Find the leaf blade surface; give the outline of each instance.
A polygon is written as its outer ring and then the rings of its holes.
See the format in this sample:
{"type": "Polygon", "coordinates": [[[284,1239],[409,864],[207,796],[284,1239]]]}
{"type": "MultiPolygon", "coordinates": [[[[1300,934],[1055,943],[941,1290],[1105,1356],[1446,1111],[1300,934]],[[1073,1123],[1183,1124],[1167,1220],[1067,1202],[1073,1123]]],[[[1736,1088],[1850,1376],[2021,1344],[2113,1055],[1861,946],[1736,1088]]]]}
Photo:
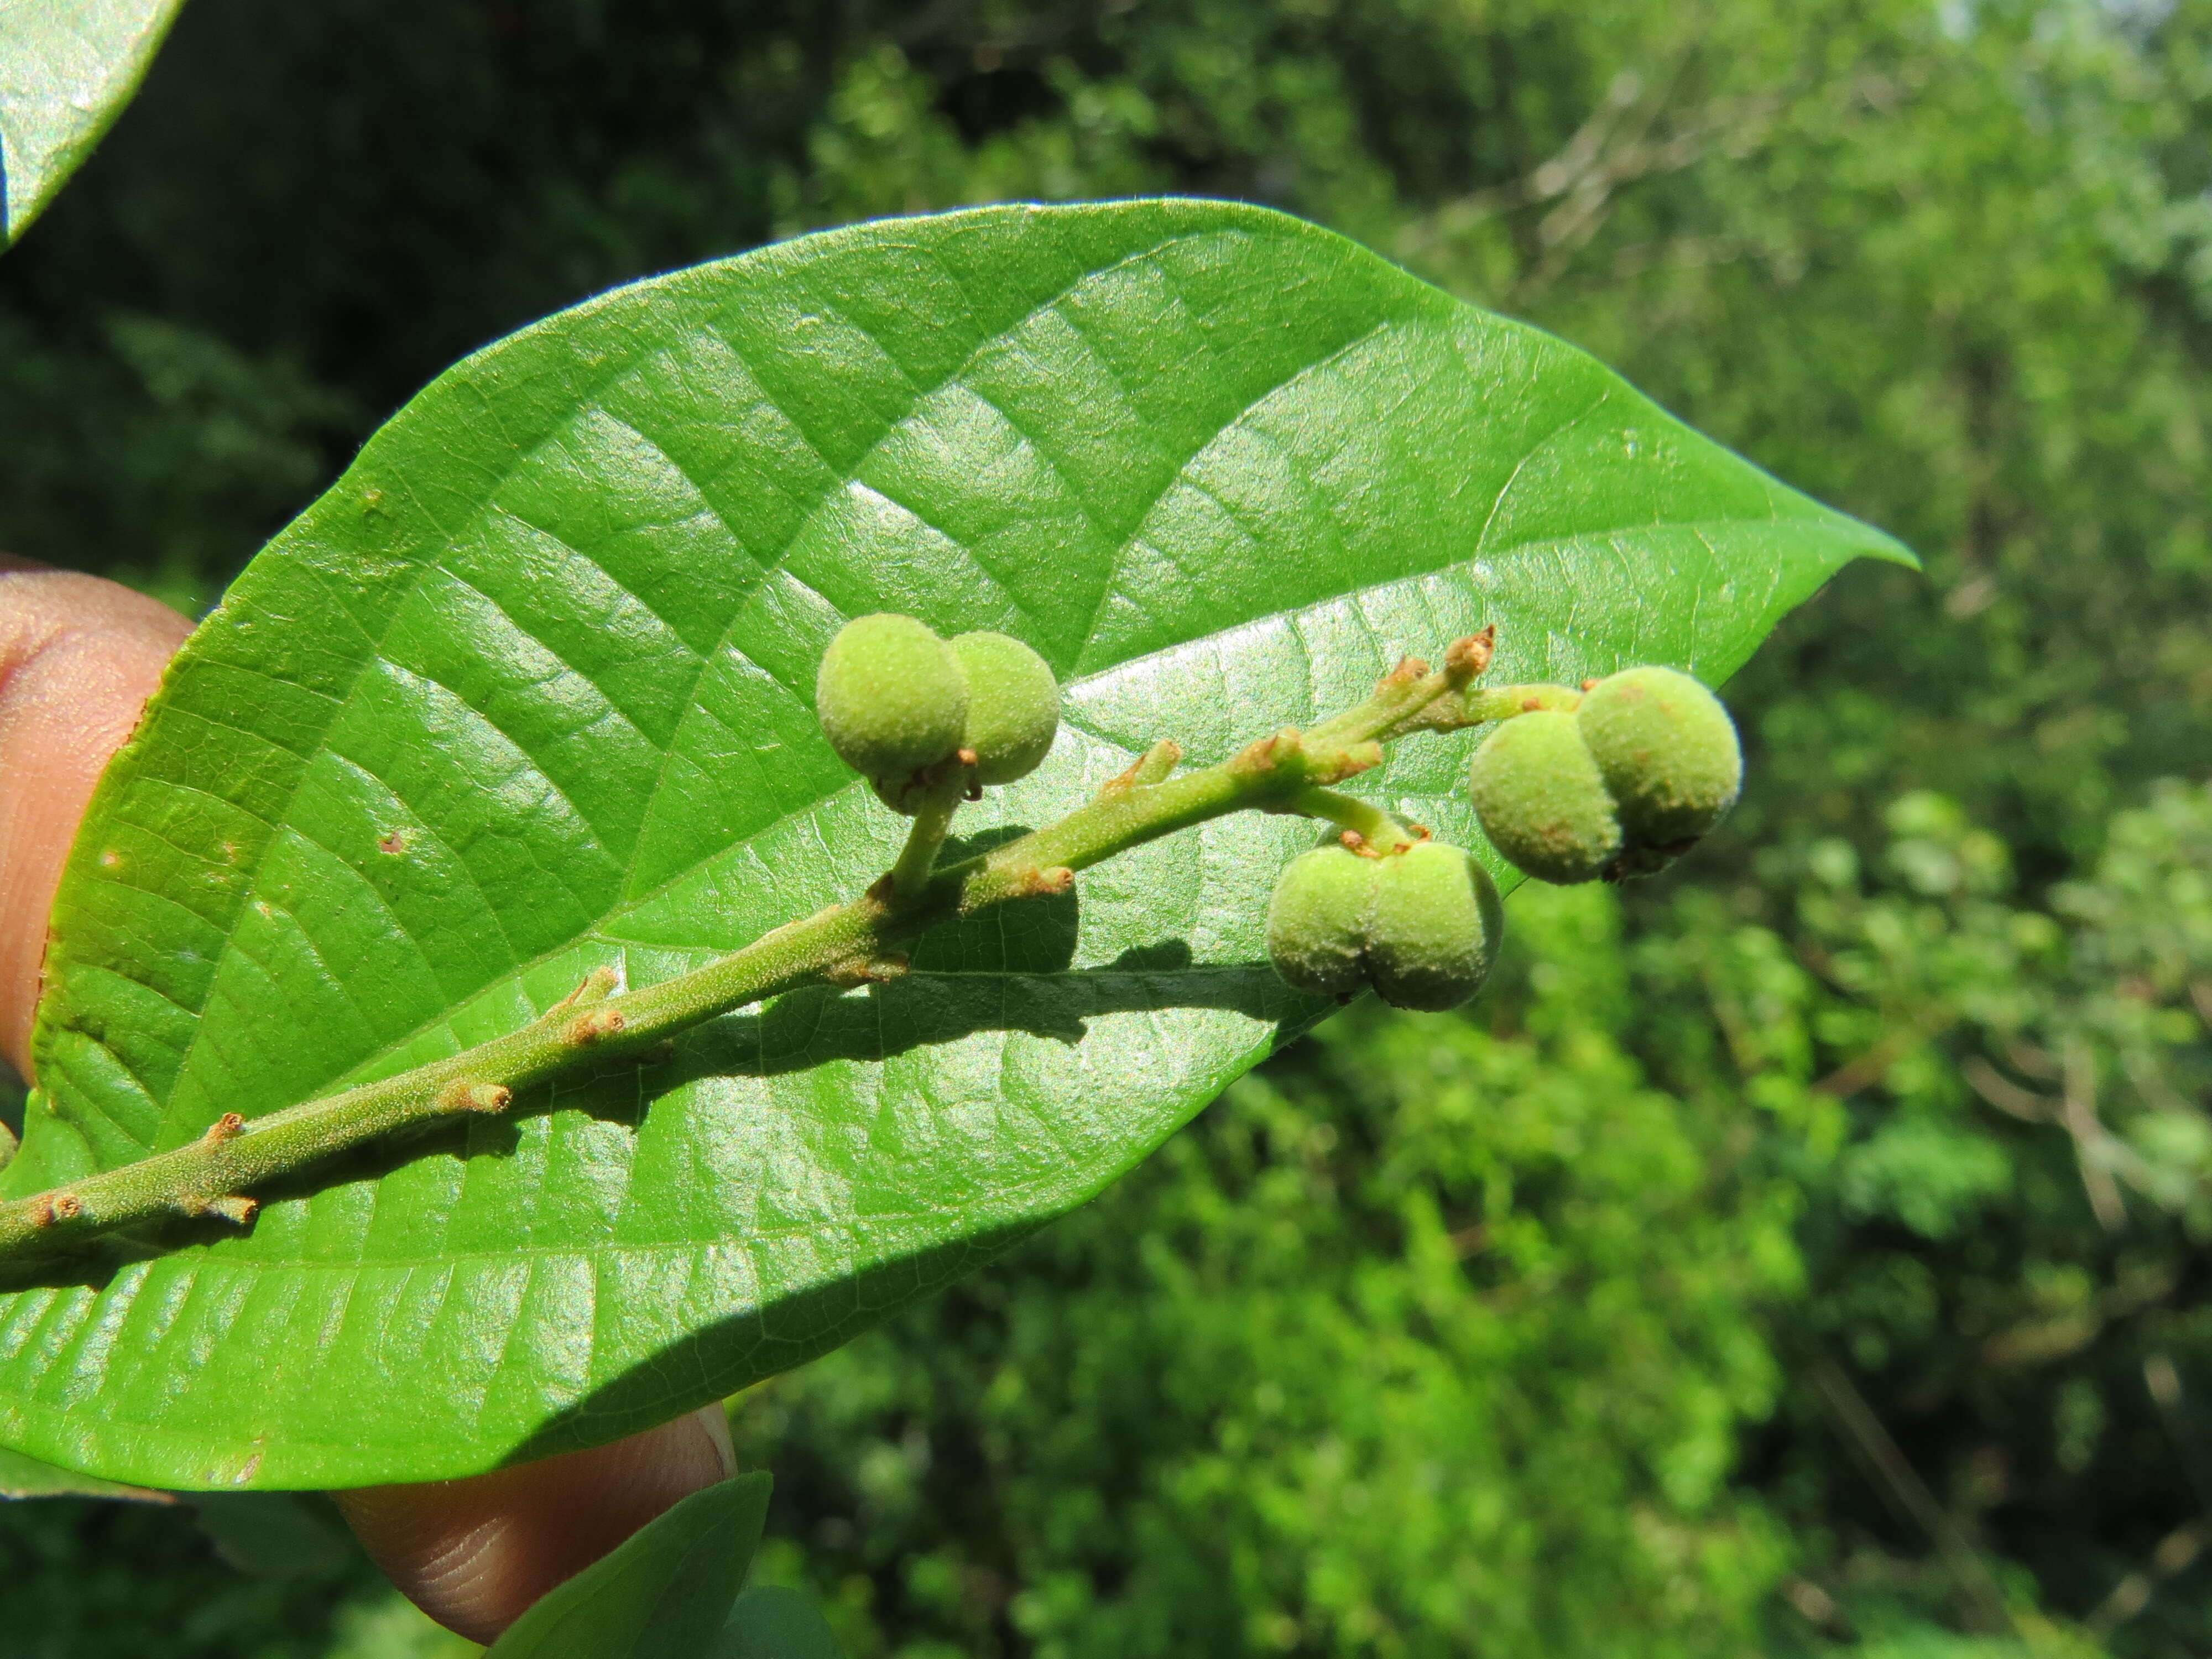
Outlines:
{"type": "MultiPolygon", "coordinates": [[[[815,659],[843,619],[880,608],[1027,638],[1066,679],[1067,729],[1040,772],[972,811],[977,836],[1056,817],[1163,734],[1201,762],[1354,701],[1396,659],[1496,621],[1504,678],[1574,679],[1630,661],[1668,661],[1723,680],[1782,615],[1850,557],[1897,550],[1707,442],[1562,342],[1462,305],[1328,233],[1264,210],[1182,201],[972,212],[854,227],[617,291],[489,348],[434,383],[253,565],[193,640],[89,815],[64,884],[34,1051],[46,1097],[6,1189],[22,1193],[190,1139],[225,1109],[254,1115],[512,1030],[602,964],[647,983],[859,890],[890,864],[902,830],[830,755],[808,709],[815,659]]],[[[1248,814],[1158,842],[1085,875],[1076,896],[1010,906],[921,941],[910,977],[867,993],[800,992],[692,1032],[665,1066],[563,1082],[502,1121],[331,1172],[265,1206],[250,1237],[222,1238],[0,1300],[0,1438],[47,1458],[149,1484],[331,1486],[441,1477],[617,1437],[797,1363],[993,1255],[1124,1171],[1279,1039],[1316,1017],[1261,964],[1261,922],[1273,874],[1308,832],[1248,814]]],[[[1358,786],[1471,847],[1462,739],[1406,743],[1358,786]]]]}
{"type": "Polygon", "coordinates": [[[754,1471],[686,1496],[604,1558],[540,1597],[487,1651],[488,1659],[693,1659],[719,1647],[719,1635],[743,1584],[764,1525],[770,1482],[767,1474],[754,1471]]]}
{"type": "Polygon", "coordinates": [[[134,96],[183,0],[0,0],[0,249],[15,242],[82,162],[134,96]]]}

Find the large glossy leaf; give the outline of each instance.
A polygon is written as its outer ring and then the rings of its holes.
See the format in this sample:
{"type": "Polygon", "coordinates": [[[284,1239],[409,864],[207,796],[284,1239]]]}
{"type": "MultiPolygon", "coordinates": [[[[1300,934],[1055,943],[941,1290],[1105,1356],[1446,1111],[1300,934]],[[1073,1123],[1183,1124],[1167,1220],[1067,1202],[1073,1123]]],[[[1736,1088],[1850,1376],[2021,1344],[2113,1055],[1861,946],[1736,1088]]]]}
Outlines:
{"type": "Polygon", "coordinates": [[[0,0],[0,248],[15,241],[92,150],[133,96],[183,0],[0,0]]]}
{"type": "Polygon", "coordinates": [[[487,1659],[697,1659],[720,1647],[720,1632],[732,1610],[762,1533],[771,1482],[767,1474],[753,1472],[687,1496],[602,1559],[543,1596],[488,1650],[487,1659]]]}
{"type": "MultiPolygon", "coordinates": [[[[255,1114],[509,1030],[605,963],[638,983],[665,976],[861,888],[889,863],[902,829],[830,755],[809,713],[814,661],[843,618],[885,607],[1027,638],[1067,680],[1067,730],[1042,770],[974,812],[979,836],[1058,816],[1163,733],[1209,762],[1246,738],[1352,702],[1398,656],[1497,623],[1503,676],[1567,679],[1644,659],[1725,678],[1781,615],[1853,556],[1898,550],[1698,436],[1566,344],[1457,302],[1329,233],[1243,205],[1173,201],[974,212],[860,226],[621,289],[487,349],[434,383],[371,442],[340,483],[264,551],[188,646],[134,744],[105,778],[64,880],[34,1051],[46,1097],[5,1184],[18,1193],[187,1140],[227,1109],[255,1114]]],[[[801,991],[695,1031],[665,1065],[569,1082],[501,1121],[330,1172],[267,1205],[248,1237],[200,1232],[188,1249],[0,1301],[0,1437],[52,1459],[154,1484],[331,1485],[445,1476],[637,1430],[835,1346],[1097,1192],[1316,1009],[1261,966],[1262,909],[1274,872],[1310,832],[1249,814],[1162,842],[1086,875],[1077,895],[1006,908],[922,941],[911,977],[868,992],[801,991]]],[[[1462,738],[1407,743],[1359,785],[1471,845],[1462,738]]]]}

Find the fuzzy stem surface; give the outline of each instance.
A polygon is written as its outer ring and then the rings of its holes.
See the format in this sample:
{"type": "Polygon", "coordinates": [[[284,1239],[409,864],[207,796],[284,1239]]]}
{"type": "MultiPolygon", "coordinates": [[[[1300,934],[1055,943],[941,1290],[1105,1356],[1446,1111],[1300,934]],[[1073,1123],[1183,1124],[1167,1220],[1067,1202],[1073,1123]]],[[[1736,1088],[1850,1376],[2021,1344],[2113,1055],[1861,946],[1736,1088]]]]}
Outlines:
{"type": "Polygon", "coordinates": [[[1419,838],[1391,815],[1372,804],[1329,789],[1309,788],[1292,797],[1286,810],[1334,823],[1358,838],[1358,843],[1378,852],[1391,852],[1413,845],[1419,838]]]}
{"type": "Polygon", "coordinates": [[[76,1246],[112,1230],[210,1213],[240,1224],[252,1216],[252,1190],[343,1152],[468,1114],[502,1112],[520,1093],[580,1064],[641,1055],[685,1028],[811,982],[858,984],[885,976],[896,948],[940,921],[1012,900],[1066,890],[1077,872],[1176,831],[1243,809],[1298,812],[1405,838],[1389,816],[1328,788],[1377,763],[1380,738],[1421,729],[1454,730],[1466,720],[1465,672],[1407,664],[1384,679],[1367,702],[1306,732],[1287,727],[1215,765],[1176,774],[1180,751],[1171,741],[1158,744],[1091,802],[1054,823],[976,857],[941,867],[933,863],[960,790],[933,791],[892,874],[856,899],[784,925],[698,969],[624,992],[610,968],[593,970],[571,995],[522,1028],[446,1059],[248,1120],[228,1113],[194,1141],[0,1206],[0,1263],[76,1246]]]}
{"type": "Polygon", "coordinates": [[[933,785],[915,813],[908,836],[890,874],[894,895],[902,902],[914,902],[924,890],[935,867],[936,858],[966,791],[966,769],[959,768],[952,775],[933,785]]]}

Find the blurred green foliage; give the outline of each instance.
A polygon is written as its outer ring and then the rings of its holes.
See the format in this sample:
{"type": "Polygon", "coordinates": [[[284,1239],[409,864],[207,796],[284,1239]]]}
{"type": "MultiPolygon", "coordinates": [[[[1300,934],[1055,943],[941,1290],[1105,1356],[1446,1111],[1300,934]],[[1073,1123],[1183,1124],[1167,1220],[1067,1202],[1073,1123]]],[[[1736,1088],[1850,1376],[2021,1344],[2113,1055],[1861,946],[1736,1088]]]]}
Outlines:
{"type": "MultiPolygon", "coordinates": [[[[1796,618],[1729,690],[1751,746],[1751,792],[1730,825],[1670,877],[1622,893],[1522,893],[1503,984],[1463,1019],[1349,1016],[1242,1085],[1134,1177],[988,1274],[734,1407],[740,1447],[779,1476],[763,1577],[812,1589],[854,1655],[1541,1654],[2189,1655],[2212,1646],[2212,525],[2204,488],[2212,391],[2212,4],[2204,0],[728,0],[194,1],[137,108],[0,273],[0,544],[203,603],[386,411],[461,351],[607,283],[838,220],[997,198],[1189,190],[1263,199],[1336,225],[1454,291],[1567,334],[1723,441],[1921,550],[1928,574],[1856,568],[1796,618]]],[[[349,1567],[309,1597],[208,1592],[212,1559],[183,1516],[60,1502],[0,1510],[0,1571],[56,1652],[129,1651],[134,1606],[165,1653],[406,1653],[428,1638],[349,1567]],[[165,1611],[188,1580],[204,1600],[198,1625],[165,1611]]]]}
{"type": "Polygon", "coordinates": [[[1491,1000],[1486,1023],[1349,1015],[1290,1061],[1249,1079],[1130,1179],[1000,1271],[738,1404],[741,1453],[783,1462],[813,1525],[794,1540],[787,1570],[815,1574],[842,1554],[862,1574],[840,1586],[853,1653],[892,1652],[908,1630],[933,1631],[946,1653],[1615,1653],[1632,1617],[1640,1653],[1751,1651],[1763,1593],[1789,1565],[1790,1540],[1762,1503],[1730,1486],[1738,1423],[1771,1411],[1782,1376],[1745,1310],[1802,1291],[1790,1185],[1772,1172],[1716,1166],[1726,1142],[1690,1103],[1656,1089],[1615,1039],[1632,997],[1612,896],[1584,888],[1516,904],[1513,990],[1491,1000]]]}
{"type": "MultiPolygon", "coordinates": [[[[1350,1016],[1248,1080],[1135,1176],[1000,1270],[738,1405],[741,1443],[799,1493],[780,1570],[841,1601],[854,1652],[1589,1653],[1709,1654],[1807,1651],[1856,1633],[1881,1652],[2095,1652],[2051,1622],[2053,1606],[2118,1626],[2112,1595],[2170,1527],[2196,1528],[2195,1413],[2143,1377],[2187,1368],[2203,1340],[2183,1283],[2212,1213],[2202,1091],[2209,1048],[2191,1001],[2212,974],[2212,791],[2171,785],[2114,823],[2107,853],[2049,906],[2022,903],[2002,843],[1929,793],[1899,798],[1872,865],[1832,839],[1764,872],[1793,899],[1780,927],[1737,919],[1710,889],[1676,890],[1661,917],[1629,933],[1610,891],[1529,888],[1516,897],[1504,981],[1464,1020],[1350,1016]],[[2018,1632],[2002,1648],[1937,1644],[1936,1616],[2018,1632]]],[[[2205,1636],[2189,1561],[2130,1622],[2129,1650],[2194,1652],[2205,1636]]]]}

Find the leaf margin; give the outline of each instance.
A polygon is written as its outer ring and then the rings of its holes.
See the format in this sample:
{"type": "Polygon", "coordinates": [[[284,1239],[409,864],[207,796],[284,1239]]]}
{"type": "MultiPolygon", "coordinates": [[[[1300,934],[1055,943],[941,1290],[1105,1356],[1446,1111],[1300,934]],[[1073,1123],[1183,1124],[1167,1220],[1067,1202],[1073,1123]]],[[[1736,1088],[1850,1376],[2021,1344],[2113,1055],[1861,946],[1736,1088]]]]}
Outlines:
{"type": "MultiPolygon", "coordinates": [[[[433,391],[451,382],[465,390],[475,392],[483,402],[483,389],[466,372],[484,362],[493,353],[501,352],[515,346],[518,343],[534,338],[540,345],[562,325],[582,315],[609,310],[641,289],[670,282],[671,277],[648,279],[645,283],[630,285],[586,301],[582,306],[561,313],[475,354],[443,375],[398,416],[364,449],[362,455],[341,478],[289,528],[271,543],[272,551],[282,545],[286,538],[322,513],[335,514],[361,512],[365,494],[380,489],[380,483],[371,482],[382,477],[374,470],[383,452],[379,447],[407,417],[433,391]]],[[[1911,556],[1876,532],[1808,501],[1796,492],[1769,479],[1774,489],[1812,508],[1808,520],[1820,521],[1847,539],[1858,544],[1850,556],[1862,553],[1872,553],[1878,556],[1891,557],[1903,562],[1911,562],[1911,556]]],[[[286,1477],[275,1468],[264,1474],[258,1461],[241,1471],[199,1474],[196,1478],[210,1485],[280,1485],[296,1483],[300,1479],[295,1474],[286,1477]]],[[[1208,207],[1233,206],[1236,211],[1258,216],[1275,228],[1286,224],[1297,227],[1297,234],[1325,237],[1333,244],[1341,243],[1342,240],[1328,232],[1265,210],[1251,209],[1240,204],[1195,204],[1186,201],[1181,205],[1208,207]]],[[[848,231],[824,233],[824,239],[830,239],[848,235],[855,236],[875,229],[883,222],[876,222],[876,225],[848,228],[848,231]]],[[[727,261],[719,261],[676,275],[682,277],[699,277],[702,273],[713,271],[731,263],[727,261]]],[[[1245,1052],[1234,1066],[1234,1070],[1242,1070],[1265,1050],[1262,1044],[1245,1052]]],[[[88,860],[92,855],[90,850],[94,837],[87,837],[81,842],[77,853],[72,855],[73,872],[81,855],[88,860]]],[[[612,1434],[622,1431],[608,1425],[592,1431],[599,1437],[612,1437],[612,1434]]],[[[564,1449],[556,1439],[553,1443],[532,1446],[532,1450],[546,1451],[564,1449]]],[[[556,355],[570,348],[574,343],[564,338],[555,342],[554,349],[556,355]]],[[[1018,214],[1049,210],[1018,209],[980,210],[1018,214]]],[[[5,1421],[13,1416],[13,1410],[0,1401],[0,1421],[5,1421]]],[[[1750,464],[1735,458],[1742,465],[1761,477],[1767,476],[1750,464]]],[[[1460,302],[1449,301],[1449,297],[1430,289],[1437,300],[1455,306],[1460,302]]],[[[1147,660],[1145,657],[1115,665],[1115,669],[1127,668],[1134,662],[1147,660]]],[[[1167,649],[1171,651],[1187,648],[1194,642],[1184,641],[1167,649]]],[[[1405,578],[1408,582],[1437,575],[1441,572],[1428,572],[1420,578],[1405,578]]],[[[1352,585],[1345,590],[1364,593],[1370,590],[1352,585]]],[[[722,1379],[710,1385],[716,1393],[723,1392],[722,1379]]],[[[760,250],[761,254],[774,255],[779,249],[760,250]]],[[[1577,351],[1574,356],[1586,362],[1593,362],[1577,351]]],[[[737,256],[741,260],[753,258],[757,255],[737,256]]],[[[1833,562],[1837,564],[1845,562],[1843,556],[1833,562]]],[[[1526,325],[1513,325],[1517,328],[1526,329],[1526,325]]],[[[88,814],[88,824],[92,823],[92,815],[88,814]]],[[[1530,334],[1540,334],[1540,331],[1529,330],[1530,334]]],[[[933,217],[970,216],[928,216],[933,217]]],[[[457,1468],[449,1472],[458,1473],[465,1471],[457,1468]]],[[[45,1011],[42,1006],[41,1019],[43,1024],[45,1011]]],[[[165,1484],[182,1484],[173,1480],[165,1484]]],[[[320,1480],[311,1484],[325,1484],[320,1480]]],[[[1625,388],[1626,382],[1617,382],[1625,388]]],[[[1121,205],[1143,205],[1139,203],[1121,205]]],[[[104,793],[106,786],[104,781],[102,787],[104,793]]],[[[1611,371],[1602,371],[1610,376],[1611,371]]],[[[641,1422],[634,1426],[644,1426],[641,1422]]],[[[823,239],[808,239],[817,241],[823,239]]],[[[165,1463],[164,1468],[173,1467],[165,1463]]],[[[43,1120],[41,1127],[46,1127],[43,1120]]],[[[1367,254],[1371,258],[1377,257],[1367,254]]]]}

